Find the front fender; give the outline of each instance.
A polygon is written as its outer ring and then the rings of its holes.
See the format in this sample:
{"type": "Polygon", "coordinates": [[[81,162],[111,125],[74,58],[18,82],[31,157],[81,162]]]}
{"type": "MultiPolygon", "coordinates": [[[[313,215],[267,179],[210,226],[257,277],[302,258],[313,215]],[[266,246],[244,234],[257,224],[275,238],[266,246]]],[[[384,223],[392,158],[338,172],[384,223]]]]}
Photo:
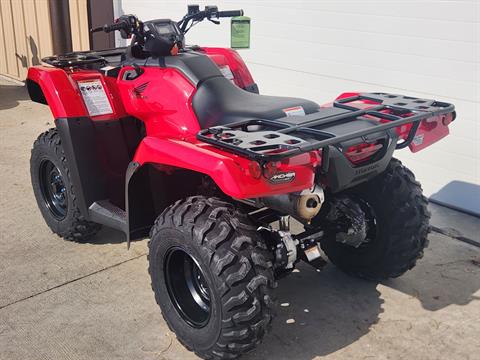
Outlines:
{"type": "Polygon", "coordinates": [[[295,178],[289,183],[272,184],[263,176],[256,178],[251,175],[249,168],[250,160],[233,154],[227,153],[201,142],[193,143],[181,140],[165,139],[154,137],[144,137],[137,150],[133,161],[139,164],[152,163],[166,165],[190,170],[208,175],[226,195],[239,199],[262,197],[299,191],[313,186],[315,173],[314,168],[319,164],[320,160],[318,153],[306,153],[285,160],[277,164],[280,171],[286,170],[295,172],[295,178]]]}
{"type": "MultiPolygon", "coordinates": [[[[80,96],[77,91],[75,86],[70,78],[64,70],[57,68],[42,66],[29,67],[27,79],[27,82],[32,82],[36,84],[40,87],[42,94],[52,113],[55,118],[66,118],[88,116],[80,96]]],[[[35,101],[36,98],[31,99],[35,101]]]]}

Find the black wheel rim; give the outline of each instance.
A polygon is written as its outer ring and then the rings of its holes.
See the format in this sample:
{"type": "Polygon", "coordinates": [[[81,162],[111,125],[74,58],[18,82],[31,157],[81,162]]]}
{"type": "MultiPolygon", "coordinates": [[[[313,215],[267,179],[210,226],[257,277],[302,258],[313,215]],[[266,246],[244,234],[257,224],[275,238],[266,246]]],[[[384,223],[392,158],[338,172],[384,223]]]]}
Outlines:
{"type": "Polygon", "coordinates": [[[176,247],[168,250],[165,261],[165,278],[168,291],[171,300],[177,311],[184,321],[193,327],[198,328],[204,327],[208,323],[211,313],[211,299],[210,290],[205,280],[204,274],[196,260],[181,248],[176,247]]]}
{"type": "Polygon", "coordinates": [[[340,243],[341,246],[347,248],[351,251],[359,253],[365,251],[370,251],[370,249],[376,245],[377,239],[378,229],[377,216],[373,208],[370,203],[363,199],[359,197],[355,196],[351,196],[351,199],[358,203],[360,207],[363,211],[365,215],[367,226],[367,234],[363,243],[359,247],[355,247],[348,244],[344,244],[340,243]]]}
{"type": "Polygon", "coordinates": [[[40,187],[45,205],[56,219],[60,220],[64,219],[67,213],[68,203],[65,185],[64,184],[63,178],[58,168],[49,160],[45,160],[40,164],[39,173],[40,187]]]}

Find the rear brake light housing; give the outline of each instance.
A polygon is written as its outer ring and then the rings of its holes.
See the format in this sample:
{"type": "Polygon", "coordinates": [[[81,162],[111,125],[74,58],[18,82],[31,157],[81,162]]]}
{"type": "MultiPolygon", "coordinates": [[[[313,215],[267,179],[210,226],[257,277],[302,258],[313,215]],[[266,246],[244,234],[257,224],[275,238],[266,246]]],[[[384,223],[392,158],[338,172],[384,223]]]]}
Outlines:
{"type": "Polygon", "coordinates": [[[363,143],[348,147],[344,153],[351,163],[357,165],[368,162],[370,160],[371,160],[376,153],[384,147],[381,141],[378,141],[374,143],[363,143]]]}

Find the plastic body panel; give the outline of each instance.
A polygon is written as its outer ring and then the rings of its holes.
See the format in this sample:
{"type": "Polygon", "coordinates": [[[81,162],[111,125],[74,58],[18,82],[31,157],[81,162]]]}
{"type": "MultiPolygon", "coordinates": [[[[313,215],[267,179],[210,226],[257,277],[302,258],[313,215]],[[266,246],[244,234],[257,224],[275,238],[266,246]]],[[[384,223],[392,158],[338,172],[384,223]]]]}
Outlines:
{"type": "Polygon", "coordinates": [[[146,163],[157,163],[191,170],[205,174],[211,177],[224,193],[232,197],[240,199],[274,195],[302,190],[313,186],[315,171],[315,167],[320,164],[320,156],[318,152],[306,153],[279,163],[277,167],[279,171],[295,171],[296,175],[292,182],[281,184],[272,184],[265,177],[255,178],[250,172],[249,168],[250,160],[219,150],[200,142],[192,142],[148,136],[142,140],[136,153],[134,161],[142,165],[146,163]]]}
{"type": "Polygon", "coordinates": [[[95,117],[96,120],[102,120],[117,119],[127,116],[120,98],[116,84],[116,79],[104,76],[97,71],[91,70],[83,70],[71,72],[62,69],[44,66],[35,66],[28,69],[28,80],[35,82],[39,85],[49,106],[54,118],[85,117],[89,116],[88,112],[82,98],[77,82],[84,80],[100,80],[105,88],[113,113],[108,115],[104,115],[95,117]]]}
{"type": "Polygon", "coordinates": [[[256,85],[252,76],[248,68],[243,60],[240,56],[235,50],[227,48],[201,47],[201,49],[207,55],[220,67],[228,65],[234,77],[233,81],[238,87],[249,90],[250,92],[252,88],[256,88],[256,85]]]}
{"type": "MultiPolygon", "coordinates": [[[[415,137],[408,146],[411,151],[415,153],[431,145],[440,140],[449,134],[448,126],[455,118],[455,113],[446,114],[437,116],[433,116],[427,119],[421,121],[415,134],[415,137]]],[[[411,124],[406,124],[396,128],[396,131],[401,139],[406,139],[413,125],[411,124]]],[[[340,100],[360,95],[360,92],[349,92],[347,93],[343,93],[334,100],[340,100]]],[[[364,100],[362,104],[356,104],[360,108],[366,108],[375,103],[364,100]]],[[[331,106],[333,103],[329,103],[323,106],[331,106]]]]}
{"type": "Polygon", "coordinates": [[[169,137],[179,139],[185,139],[197,133],[200,129],[191,105],[191,98],[195,91],[195,87],[185,76],[175,69],[155,67],[145,67],[142,75],[132,80],[125,80],[125,73],[132,70],[132,67],[125,67],[120,71],[117,81],[121,99],[128,114],[143,121],[146,127],[147,136],[169,137]]]}
{"type": "MultiPolygon", "coordinates": [[[[177,168],[184,168],[210,176],[224,193],[235,198],[243,198],[267,196],[306,189],[314,185],[315,168],[320,162],[319,151],[299,156],[278,164],[278,171],[296,171],[296,177],[292,182],[284,184],[273,184],[263,177],[256,179],[249,172],[249,160],[220,150],[195,139],[200,128],[191,104],[196,88],[188,78],[177,69],[154,66],[145,66],[141,75],[130,80],[126,75],[134,70],[134,66],[125,66],[118,73],[116,78],[105,76],[95,70],[65,71],[61,69],[40,66],[31,68],[29,72],[29,79],[39,84],[55,118],[69,119],[74,117],[76,124],[80,121],[97,123],[101,123],[130,116],[140,120],[145,124],[146,136],[140,143],[136,152],[131,161],[141,165],[155,163],[177,168]],[[77,81],[99,79],[107,91],[113,114],[90,117],[83,102],[77,83],[77,81]]],[[[242,83],[252,83],[253,80],[244,63],[238,61],[232,66],[232,70],[241,68],[242,83]]],[[[108,130],[96,140],[107,142],[108,130]]],[[[89,198],[83,208],[87,208],[94,200],[104,200],[89,198]]],[[[233,51],[225,50],[220,53],[232,56],[233,51]]],[[[72,137],[70,132],[63,135],[72,137]]],[[[83,147],[78,147],[79,151],[84,151],[83,147]]],[[[90,139],[95,135],[89,134],[90,139]]],[[[90,125],[85,124],[88,129],[90,125]]]]}

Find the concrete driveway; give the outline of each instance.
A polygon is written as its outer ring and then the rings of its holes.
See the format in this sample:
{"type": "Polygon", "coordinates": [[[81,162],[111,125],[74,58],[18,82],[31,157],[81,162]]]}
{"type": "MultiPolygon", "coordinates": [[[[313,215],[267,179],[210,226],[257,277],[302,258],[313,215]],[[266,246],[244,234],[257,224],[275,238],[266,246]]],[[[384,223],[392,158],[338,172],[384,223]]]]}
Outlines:
{"type": "MultiPolygon", "coordinates": [[[[0,360],[56,359],[196,359],[194,355],[183,348],[167,328],[153,299],[147,271],[146,240],[135,242],[128,252],[122,234],[108,229],[103,229],[91,243],[79,244],[64,241],[50,232],[37,209],[30,184],[29,165],[30,148],[37,135],[53,125],[48,107],[30,102],[22,88],[0,80],[0,360]]],[[[320,273],[305,265],[280,283],[277,293],[280,306],[272,331],[258,349],[244,358],[249,359],[426,359],[480,359],[480,249],[442,234],[432,233],[425,257],[414,270],[400,278],[380,284],[363,281],[346,276],[330,264],[320,273]]]]}

